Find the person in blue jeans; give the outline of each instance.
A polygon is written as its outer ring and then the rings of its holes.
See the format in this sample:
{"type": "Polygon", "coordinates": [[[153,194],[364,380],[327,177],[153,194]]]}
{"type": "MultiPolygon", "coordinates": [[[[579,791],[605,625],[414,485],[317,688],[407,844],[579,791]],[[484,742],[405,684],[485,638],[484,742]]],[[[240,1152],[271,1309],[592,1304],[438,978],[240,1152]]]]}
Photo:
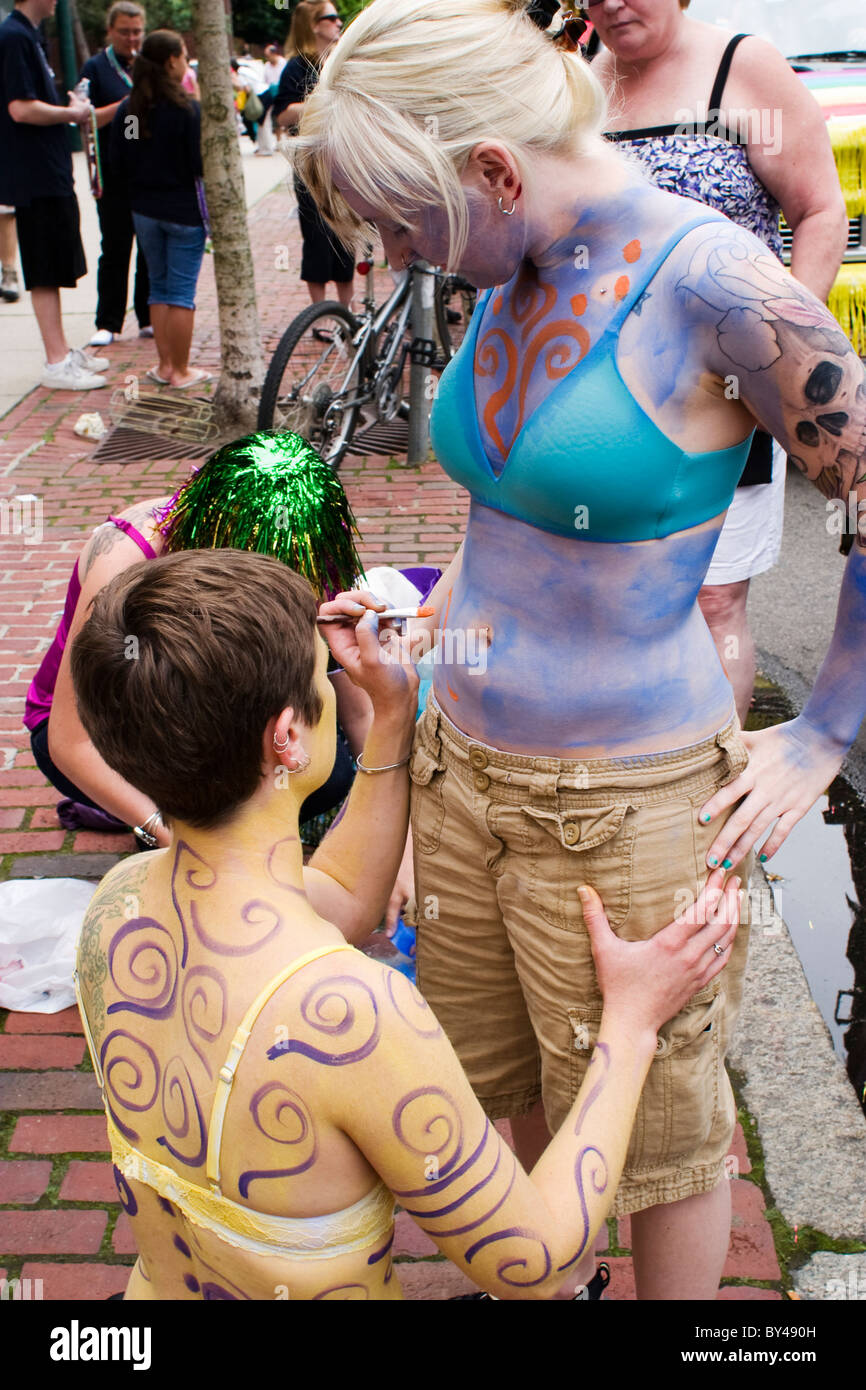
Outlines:
{"type": "Polygon", "coordinates": [[[133,67],[131,95],[120,104],[112,122],[109,155],[113,172],[126,182],[138,243],[144,252],[150,275],[150,312],[159,363],[146,374],[158,384],[187,390],[209,380],[209,373],[190,368],[189,359],[193,331],[196,287],[206,240],[201,190],[200,107],[180,85],[187,69],[187,51],[181,35],[169,30],[156,30],[146,38],[133,67]]]}

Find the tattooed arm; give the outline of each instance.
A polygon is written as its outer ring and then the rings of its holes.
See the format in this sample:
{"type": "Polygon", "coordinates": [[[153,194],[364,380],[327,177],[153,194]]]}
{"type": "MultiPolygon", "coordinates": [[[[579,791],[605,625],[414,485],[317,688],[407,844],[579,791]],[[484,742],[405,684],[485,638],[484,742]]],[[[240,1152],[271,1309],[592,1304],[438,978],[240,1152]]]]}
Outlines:
{"type": "MultiPolygon", "coordinates": [[[[82,551],[78,562],[81,593],[71,625],[57,677],[48,726],[49,752],[58,769],[98,805],[129,825],[141,824],[155,809],[150,799],[128,783],[108,766],[95,749],[80,721],[71,677],[70,660],[73,642],[87,619],[92,601],[104,585],[131,565],[144,559],[140,548],[115,525],[107,522],[95,530],[82,551]]],[[[166,498],[145,503],[121,513],[147,535],[147,517],[166,498]]],[[[170,834],[164,827],[158,827],[159,844],[169,844],[170,834]]]]}
{"type": "Polygon", "coordinates": [[[325,1036],[325,999],[340,1018],[340,1058],[330,1055],[338,1038],[331,1021],[327,1055],[303,1040],[293,1040],[285,1047],[331,1065],[328,1086],[333,1121],[349,1134],[419,1226],[477,1285],[503,1299],[551,1297],[587,1249],[606,1215],[619,1182],[639,1096],[655,1050],[657,1029],[722,968],[736,932],[738,880],[731,880],[723,896],[721,873],[713,874],[688,920],[682,918],[646,942],[622,942],[610,931],[599,899],[590,889],[580,890],[605,1002],[597,1043],[586,1079],[567,1118],[529,1177],[484,1114],[440,1026],[420,994],[401,974],[366,962],[365,990],[377,997],[367,1007],[363,1039],[353,1031],[357,1014],[347,999],[338,1007],[338,995],[349,993],[347,980],[324,980],[305,1000],[304,1017],[325,1036]],[[723,946],[721,957],[712,950],[716,940],[723,946]]]}
{"type": "MultiPolygon", "coordinates": [[[[784,446],[793,464],[813,482],[826,501],[827,513],[835,509],[860,520],[856,542],[848,559],[831,645],[806,705],[795,721],[747,737],[751,762],[745,772],[705,805],[711,816],[745,797],[708,854],[738,862],[778,817],[778,823],[763,848],[768,859],[835,776],[866,715],[866,371],[831,314],[748,233],[725,226],[686,240],[690,259],[676,289],[694,320],[704,361],[717,376],[736,381],[739,396],[758,421],[784,446]]],[[[816,526],[828,519],[816,509],[816,526]]]]}
{"type": "Polygon", "coordinates": [[[124,861],[114,866],[100,883],[86,911],[77,947],[76,967],[79,977],[81,993],[94,1041],[98,1047],[106,1024],[106,1010],[103,987],[109,973],[107,950],[103,943],[104,929],[112,923],[137,918],[140,912],[139,897],[147,874],[147,866],[139,860],[124,861]]]}

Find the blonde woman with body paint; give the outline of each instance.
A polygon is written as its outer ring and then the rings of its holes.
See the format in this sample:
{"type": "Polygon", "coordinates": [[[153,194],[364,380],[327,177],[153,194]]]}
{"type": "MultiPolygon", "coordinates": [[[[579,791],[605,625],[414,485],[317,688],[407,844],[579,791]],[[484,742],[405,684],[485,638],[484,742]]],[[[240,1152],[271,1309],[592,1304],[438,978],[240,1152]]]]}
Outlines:
{"type": "MultiPolygon", "coordinates": [[[[440,630],[486,635],[486,670],[439,662],[412,761],[416,896],[419,902],[418,977],[490,1117],[508,1115],[527,1167],[559,1126],[590,1067],[602,1001],[576,885],[591,882],[622,938],[650,939],[716,866],[748,874],[754,849],[767,860],[835,775],[866,714],[866,535],[849,556],[833,640],[811,697],[795,721],[755,734],[740,734],[732,694],[696,600],[759,421],[826,498],[866,497],[866,377],[833,317],[750,233],[703,205],[656,189],[602,137],[607,123],[603,93],[590,68],[556,38],[562,22],[551,0],[372,0],[331,51],[301,117],[294,167],[344,241],[374,221],[393,267],[421,258],[448,266],[484,290],[460,352],[440,378],[430,434],[440,464],[472,497],[464,545],[432,598],[440,630]]],[[[748,941],[742,930],[729,967],[667,1026],[640,1103],[614,1211],[631,1215],[638,1297],[649,1299],[715,1299],[730,1234],[730,1194],[724,1171],[737,1111],[723,1063],[739,1007],[748,941]]]]}
{"type": "Polygon", "coordinates": [[[120,863],[103,881],[86,915],[78,953],[79,1003],[107,1113],[116,1181],[140,1253],[125,1296],[130,1299],[395,1300],[403,1296],[392,1258],[394,1197],[479,1288],[505,1299],[550,1297],[578,1263],[602,1222],[617,1183],[640,1089],[665,1019],[728,962],[736,930],[736,880],[724,891],[718,874],[691,914],[649,943],[623,944],[608,930],[598,898],[588,890],[585,905],[606,999],[593,1067],[564,1125],[529,1178],[486,1118],[433,1012],[404,976],[352,949],[339,924],[357,918],[356,903],[383,909],[405,841],[417,677],[393,650],[385,660],[369,609],[384,608],[365,593],[342,594],[321,610],[350,620],[328,629],[334,656],[373,703],[373,719],[345,814],[305,868],[298,833],[298,808],[331,771],[335,745],[334,692],[326,674],[327,648],[316,632],[316,602],[307,582],[268,556],[225,550],[184,552],[139,563],[104,586],[72,647],[72,673],[83,723],[105,762],[156,800],[171,828],[170,845],[120,863]],[[137,636],[137,660],[126,660],[129,634],[137,636]]]}

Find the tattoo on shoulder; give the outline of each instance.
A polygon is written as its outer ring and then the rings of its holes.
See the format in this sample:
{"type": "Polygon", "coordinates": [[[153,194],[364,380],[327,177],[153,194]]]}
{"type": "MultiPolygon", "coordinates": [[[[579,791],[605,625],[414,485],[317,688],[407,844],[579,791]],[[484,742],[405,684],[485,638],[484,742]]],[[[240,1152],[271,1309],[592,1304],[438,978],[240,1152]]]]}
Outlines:
{"type": "MultiPolygon", "coordinates": [[[[826,499],[840,499],[847,504],[857,489],[866,501],[866,371],[830,311],[743,232],[726,230],[702,241],[692,255],[687,272],[678,282],[678,290],[688,291],[709,307],[719,350],[729,363],[754,377],[777,364],[785,370],[774,373],[778,388],[773,432],[784,442],[794,465],[812,481],[826,499]]],[[[866,551],[866,536],[857,531],[857,546],[866,551]]]]}
{"type": "Polygon", "coordinates": [[[105,522],[95,532],[87,550],[81,575],[82,580],[86,577],[98,557],[110,551],[123,538],[124,533],[111,522],[105,522]]]}
{"type": "Polygon", "coordinates": [[[107,951],[103,943],[104,930],[120,917],[129,919],[140,915],[140,895],[147,873],[147,866],[142,865],[111,875],[111,881],[100,885],[89,905],[84,919],[78,945],[77,964],[84,1002],[95,1041],[99,1042],[105,1019],[105,1001],[103,987],[108,975],[107,951]]]}

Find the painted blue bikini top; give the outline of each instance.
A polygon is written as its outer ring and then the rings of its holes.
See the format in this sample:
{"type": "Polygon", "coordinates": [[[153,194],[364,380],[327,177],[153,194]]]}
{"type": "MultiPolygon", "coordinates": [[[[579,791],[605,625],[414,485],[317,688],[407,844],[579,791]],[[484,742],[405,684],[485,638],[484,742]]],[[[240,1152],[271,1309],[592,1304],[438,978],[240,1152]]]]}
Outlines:
{"type": "Polygon", "coordinates": [[[678,241],[697,226],[725,219],[715,214],[700,216],[676,229],[620,304],[608,326],[583,359],[557,383],[524,424],[498,477],[490,466],[479,428],[472,371],[483,312],[493,289],[480,298],[462,346],[442,375],[431,419],[431,442],[442,469],[479,503],[550,532],[583,540],[621,542],[659,538],[694,527],[724,512],[730,504],[747,458],[752,437],[726,449],[700,453],[687,453],[667,437],[643,410],[626,386],[616,362],[619,329],[678,241]]]}

